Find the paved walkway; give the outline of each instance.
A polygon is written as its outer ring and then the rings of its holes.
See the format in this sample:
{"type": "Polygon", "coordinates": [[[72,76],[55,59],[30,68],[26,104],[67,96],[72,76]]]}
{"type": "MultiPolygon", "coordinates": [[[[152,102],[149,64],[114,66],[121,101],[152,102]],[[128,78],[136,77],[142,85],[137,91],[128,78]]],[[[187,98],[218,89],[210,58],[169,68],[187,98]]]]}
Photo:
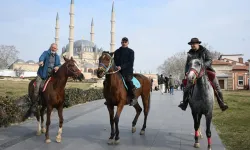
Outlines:
{"type": "MultiPolygon", "coordinates": [[[[56,143],[55,138],[58,128],[58,120],[57,113],[52,113],[52,123],[50,133],[52,142],[49,145],[44,143],[45,135],[36,136],[36,120],[30,120],[20,125],[10,127],[6,129],[0,129],[0,150],[129,150],[194,150],[193,145],[194,141],[193,120],[189,109],[185,112],[181,111],[177,106],[182,96],[182,91],[175,91],[175,95],[166,94],[162,95],[158,91],[152,93],[151,110],[148,117],[148,121],[145,135],[141,136],[139,132],[142,126],[143,120],[143,112],[141,115],[137,124],[137,132],[133,134],[131,132],[131,125],[136,111],[132,107],[126,106],[121,114],[120,123],[120,145],[107,145],[106,143],[110,134],[110,128],[107,108],[103,104],[104,100],[100,100],[80,105],[64,110],[64,119],[65,119],[62,137],[62,143],[56,143]]],[[[223,150],[225,149],[212,125],[212,146],[213,150],[223,150]]],[[[207,141],[205,134],[205,125],[203,119],[202,124],[202,131],[204,138],[200,140],[201,148],[202,150],[206,150],[207,141]]]]}

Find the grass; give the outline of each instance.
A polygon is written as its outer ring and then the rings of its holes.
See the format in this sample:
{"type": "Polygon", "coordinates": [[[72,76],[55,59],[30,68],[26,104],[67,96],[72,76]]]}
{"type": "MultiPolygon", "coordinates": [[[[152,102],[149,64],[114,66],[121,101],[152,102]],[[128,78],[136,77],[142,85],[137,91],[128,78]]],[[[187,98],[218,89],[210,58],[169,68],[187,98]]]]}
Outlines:
{"type": "Polygon", "coordinates": [[[229,107],[229,109],[222,113],[217,104],[215,106],[213,121],[216,127],[217,132],[218,132],[220,137],[228,150],[249,150],[250,148],[250,95],[250,91],[228,91],[224,92],[224,98],[229,107]]]}
{"type": "MultiPolygon", "coordinates": [[[[16,81],[0,80],[0,96],[2,96],[17,97],[22,96],[28,93],[28,87],[29,81],[16,81]]],[[[87,83],[73,82],[69,82],[66,84],[66,88],[80,88],[86,90],[84,89],[89,89],[92,83],[87,83]]]]}

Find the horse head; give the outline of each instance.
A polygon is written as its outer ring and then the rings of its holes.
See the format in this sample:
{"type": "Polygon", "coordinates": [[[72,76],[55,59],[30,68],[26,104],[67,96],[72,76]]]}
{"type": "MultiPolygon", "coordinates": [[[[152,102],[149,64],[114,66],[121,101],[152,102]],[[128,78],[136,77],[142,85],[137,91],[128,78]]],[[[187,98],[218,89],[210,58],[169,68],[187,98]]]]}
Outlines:
{"type": "Polygon", "coordinates": [[[69,77],[73,77],[75,79],[84,80],[84,76],[81,72],[81,71],[78,66],[74,59],[72,57],[69,59],[63,56],[63,57],[65,61],[64,65],[66,69],[66,75],[69,77]]]}
{"type": "Polygon", "coordinates": [[[199,59],[192,59],[189,63],[189,71],[187,77],[188,75],[188,81],[192,81],[194,84],[196,80],[200,78],[205,74],[205,70],[203,60],[199,59]]]}
{"type": "Polygon", "coordinates": [[[104,75],[109,74],[116,73],[116,71],[114,71],[112,66],[114,66],[114,53],[111,53],[107,51],[103,51],[101,56],[99,58],[99,65],[97,71],[97,76],[98,78],[102,78],[104,75]]]}

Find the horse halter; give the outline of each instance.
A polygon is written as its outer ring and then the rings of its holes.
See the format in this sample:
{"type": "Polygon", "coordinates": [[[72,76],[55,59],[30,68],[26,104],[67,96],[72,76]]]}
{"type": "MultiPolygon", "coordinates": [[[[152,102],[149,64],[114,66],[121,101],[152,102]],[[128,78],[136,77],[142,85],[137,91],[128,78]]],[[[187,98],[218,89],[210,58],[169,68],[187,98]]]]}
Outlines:
{"type": "Polygon", "coordinates": [[[68,64],[66,65],[67,71],[67,75],[68,73],[69,72],[70,72],[74,74],[76,76],[78,76],[78,73],[81,73],[81,71],[78,67],[76,63],[73,64],[77,67],[78,70],[76,71],[70,69],[68,65],[70,64],[68,64]]]}
{"type": "Polygon", "coordinates": [[[107,53],[107,54],[110,58],[109,65],[107,66],[104,64],[100,62],[99,61],[99,66],[103,66],[98,68],[99,69],[100,69],[104,71],[105,73],[104,72],[105,76],[107,74],[113,74],[118,72],[120,70],[112,71],[114,72],[109,72],[109,71],[112,66],[114,62],[114,58],[115,57],[111,56],[107,53]]]}
{"type": "Polygon", "coordinates": [[[197,79],[201,78],[205,73],[205,69],[206,68],[202,67],[199,73],[196,69],[192,68],[190,68],[189,72],[193,71],[195,75],[195,79],[193,80],[193,84],[195,84],[197,79]]]}

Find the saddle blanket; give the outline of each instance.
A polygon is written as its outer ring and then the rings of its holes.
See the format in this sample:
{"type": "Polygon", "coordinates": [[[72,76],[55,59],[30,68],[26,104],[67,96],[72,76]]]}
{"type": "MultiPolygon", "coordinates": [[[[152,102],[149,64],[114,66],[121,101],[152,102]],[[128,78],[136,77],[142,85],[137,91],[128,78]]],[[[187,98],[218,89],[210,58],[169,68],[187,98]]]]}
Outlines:
{"type": "MultiPolygon", "coordinates": [[[[140,82],[134,77],[132,79],[133,84],[135,85],[136,89],[140,88],[141,86],[140,82]]],[[[128,88],[125,81],[123,77],[122,78],[123,82],[126,89],[128,90],[128,88]]]]}
{"type": "MultiPolygon", "coordinates": [[[[45,91],[47,86],[49,82],[53,80],[53,78],[52,77],[48,77],[50,78],[46,80],[44,85],[44,81],[41,83],[40,88],[42,88],[42,92],[44,92],[45,91]]],[[[36,85],[36,80],[33,84],[34,88],[36,85]]]]}

